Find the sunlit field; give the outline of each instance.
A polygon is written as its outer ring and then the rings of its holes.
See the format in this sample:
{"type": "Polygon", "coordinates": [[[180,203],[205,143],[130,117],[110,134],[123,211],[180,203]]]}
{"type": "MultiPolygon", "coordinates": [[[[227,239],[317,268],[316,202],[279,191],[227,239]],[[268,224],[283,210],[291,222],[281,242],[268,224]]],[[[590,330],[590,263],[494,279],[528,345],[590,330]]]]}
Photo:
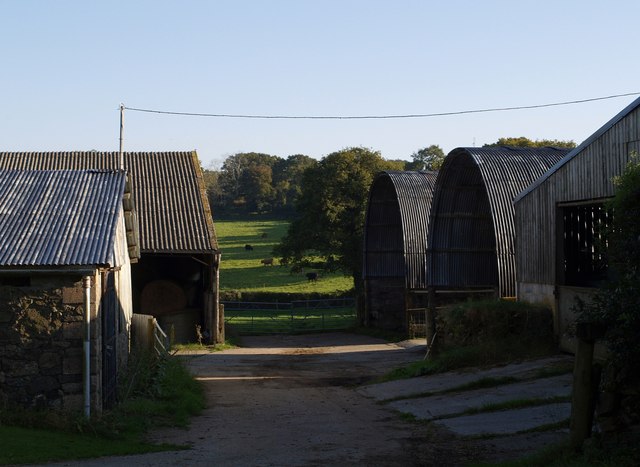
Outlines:
{"type": "Polygon", "coordinates": [[[317,269],[306,269],[300,272],[291,273],[291,266],[280,265],[279,258],[273,256],[272,250],[286,233],[288,225],[288,221],[276,220],[237,221],[216,221],[215,225],[222,256],[220,271],[220,290],[224,291],[292,293],[310,293],[333,294],[337,292],[350,290],[353,285],[352,279],[340,273],[326,273],[317,269]],[[318,276],[317,281],[309,281],[305,275],[309,272],[317,272],[318,276]],[[263,265],[262,260],[273,258],[273,265],[263,265]],[[252,250],[246,249],[245,245],[250,245],[252,250]]]}

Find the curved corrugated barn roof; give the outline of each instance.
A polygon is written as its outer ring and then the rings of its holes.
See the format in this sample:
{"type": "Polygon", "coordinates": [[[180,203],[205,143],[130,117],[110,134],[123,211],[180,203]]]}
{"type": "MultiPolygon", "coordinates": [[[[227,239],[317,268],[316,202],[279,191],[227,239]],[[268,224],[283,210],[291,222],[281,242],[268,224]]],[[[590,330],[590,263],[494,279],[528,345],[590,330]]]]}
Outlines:
{"type": "Polygon", "coordinates": [[[364,261],[363,274],[365,279],[373,277],[405,277],[408,289],[425,289],[427,284],[426,269],[427,242],[429,213],[437,173],[422,171],[388,171],[381,173],[375,178],[370,191],[365,225],[364,242],[364,261]]]}
{"type": "Polygon", "coordinates": [[[431,286],[442,289],[490,288],[499,287],[500,297],[515,296],[515,263],[514,244],[515,236],[513,199],[570,151],[550,147],[540,148],[487,147],[483,148],[456,148],[446,158],[436,183],[430,221],[428,267],[431,286]]]}
{"type": "MultiPolygon", "coordinates": [[[[149,253],[209,253],[218,249],[214,226],[198,159],[195,151],[178,152],[124,152],[124,168],[131,173],[133,190],[138,216],[141,251],[149,253]]],[[[47,170],[111,170],[120,168],[118,152],[83,151],[79,152],[28,152],[0,153],[0,169],[47,170]]]]}

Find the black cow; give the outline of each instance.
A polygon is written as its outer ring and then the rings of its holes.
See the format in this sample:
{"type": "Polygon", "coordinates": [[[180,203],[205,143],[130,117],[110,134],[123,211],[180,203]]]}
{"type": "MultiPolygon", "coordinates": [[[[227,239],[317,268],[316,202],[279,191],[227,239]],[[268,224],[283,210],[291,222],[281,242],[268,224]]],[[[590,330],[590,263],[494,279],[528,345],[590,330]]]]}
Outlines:
{"type": "Polygon", "coordinates": [[[252,245],[248,244],[246,244],[244,248],[245,248],[246,251],[253,251],[253,249],[254,249],[252,245]]]}
{"type": "Polygon", "coordinates": [[[307,274],[306,272],[306,276],[308,280],[309,281],[317,281],[318,276],[317,272],[308,272],[307,274]]]}

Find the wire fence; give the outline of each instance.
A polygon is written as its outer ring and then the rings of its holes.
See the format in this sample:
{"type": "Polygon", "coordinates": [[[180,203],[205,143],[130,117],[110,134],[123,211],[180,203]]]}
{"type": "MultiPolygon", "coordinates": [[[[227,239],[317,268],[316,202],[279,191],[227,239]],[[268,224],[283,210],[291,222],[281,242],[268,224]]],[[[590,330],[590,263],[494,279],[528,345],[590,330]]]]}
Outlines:
{"type": "Polygon", "coordinates": [[[356,323],[355,301],[351,298],[335,299],[298,301],[289,303],[273,302],[223,302],[225,309],[225,323],[232,331],[242,335],[277,334],[291,334],[337,330],[344,330],[354,327],[356,323]]]}

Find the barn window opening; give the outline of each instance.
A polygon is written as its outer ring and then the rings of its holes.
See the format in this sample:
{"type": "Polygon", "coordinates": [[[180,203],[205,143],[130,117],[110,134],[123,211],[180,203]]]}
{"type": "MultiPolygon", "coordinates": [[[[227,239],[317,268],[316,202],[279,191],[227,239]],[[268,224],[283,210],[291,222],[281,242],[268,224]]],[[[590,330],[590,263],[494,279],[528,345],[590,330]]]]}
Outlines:
{"type": "Polygon", "coordinates": [[[605,207],[603,202],[561,207],[562,223],[563,261],[564,285],[591,287],[597,286],[607,278],[608,269],[606,232],[611,226],[613,215],[605,207]]]}

